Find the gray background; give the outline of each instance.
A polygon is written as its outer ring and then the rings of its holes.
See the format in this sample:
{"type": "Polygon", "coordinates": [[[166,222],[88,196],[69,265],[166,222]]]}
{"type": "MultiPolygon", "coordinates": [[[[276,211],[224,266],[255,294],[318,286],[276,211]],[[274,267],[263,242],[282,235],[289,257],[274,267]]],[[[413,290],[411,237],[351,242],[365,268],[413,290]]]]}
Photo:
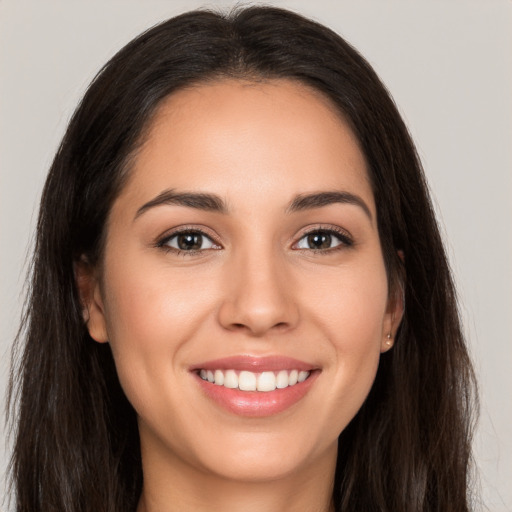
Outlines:
{"type": "MultiPolygon", "coordinates": [[[[367,57],[390,89],[416,141],[435,200],[461,298],[462,313],[481,388],[481,417],[475,443],[476,458],[480,473],[482,502],[493,512],[512,511],[512,371],[512,151],[512,4],[509,0],[383,1],[288,0],[266,2],[300,11],[330,26],[348,39],[367,57]]],[[[26,263],[43,180],[73,108],[100,66],[119,48],[148,26],[187,9],[203,6],[228,6],[233,2],[72,0],[0,0],[0,391],[6,389],[9,353],[19,316],[26,263]]],[[[0,424],[0,497],[6,493],[4,479],[8,450],[6,429],[0,424]]],[[[7,504],[0,505],[0,510],[8,511],[7,504]]]]}

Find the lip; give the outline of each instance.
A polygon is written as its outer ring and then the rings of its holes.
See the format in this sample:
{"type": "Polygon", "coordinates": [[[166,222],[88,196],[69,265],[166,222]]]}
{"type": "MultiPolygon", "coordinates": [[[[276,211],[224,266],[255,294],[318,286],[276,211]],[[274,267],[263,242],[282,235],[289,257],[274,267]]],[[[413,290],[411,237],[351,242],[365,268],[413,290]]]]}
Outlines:
{"type": "Polygon", "coordinates": [[[300,371],[311,371],[319,368],[315,365],[289,357],[276,355],[272,356],[259,357],[247,355],[237,355],[204,362],[192,366],[189,370],[196,372],[201,369],[212,370],[220,369],[223,370],[232,369],[240,371],[246,371],[259,372],[268,371],[291,370],[296,369],[300,371]]]}
{"type": "Polygon", "coordinates": [[[278,414],[290,408],[306,396],[321,372],[317,366],[292,358],[280,356],[255,357],[251,356],[235,356],[205,362],[191,367],[190,370],[205,396],[223,409],[236,415],[247,417],[266,417],[278,414]],[[225,370],[232,369],[239,371],[251,371],[257,373],[267,371],[290,370],[294,369],[302,371],[309,371],[310,375],[305,381],[285,388],[267,392],[247,391],[242,391],[238,389],[232,389],[217,385],[204,380],[198,375],[200,369],[212,370],[219,369],[225,370]]]}

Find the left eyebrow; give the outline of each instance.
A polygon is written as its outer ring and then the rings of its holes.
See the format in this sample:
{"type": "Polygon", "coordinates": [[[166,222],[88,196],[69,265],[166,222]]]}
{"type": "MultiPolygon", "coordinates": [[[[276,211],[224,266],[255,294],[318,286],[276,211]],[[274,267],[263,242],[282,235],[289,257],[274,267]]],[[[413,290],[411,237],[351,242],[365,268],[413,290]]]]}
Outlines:
{"type": "Polygon", "coordinates": [[[370,209],[364,200],[360,196],[344,191],[326,191],[315,193],[298,195],[292,200],[287,209],[287,212],[290,213],[327,206],[333,204],[338,203],[355,205],[361,208],[371,221],[373,220],[370,209]]]}

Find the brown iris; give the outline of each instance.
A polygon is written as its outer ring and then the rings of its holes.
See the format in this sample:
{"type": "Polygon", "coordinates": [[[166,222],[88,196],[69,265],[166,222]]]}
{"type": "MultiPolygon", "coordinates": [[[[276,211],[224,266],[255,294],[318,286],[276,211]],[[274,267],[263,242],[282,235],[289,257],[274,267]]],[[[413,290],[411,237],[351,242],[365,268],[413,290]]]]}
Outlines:
{"type": "Polygon", "coordinates": [[[177,236],[177,244],[180,250],[189,251],[199,250],[202,248],[203,240],[203,236],[199,233],[182,233],[177,236]]]}
{"type": "Polygon", "coordinates": [[[332,240],[332,236],[328,233],[324,232],[317,232],[308,235],[307,240],[308,246],[312,249],[327,249],[331,247],[332,240]]]}

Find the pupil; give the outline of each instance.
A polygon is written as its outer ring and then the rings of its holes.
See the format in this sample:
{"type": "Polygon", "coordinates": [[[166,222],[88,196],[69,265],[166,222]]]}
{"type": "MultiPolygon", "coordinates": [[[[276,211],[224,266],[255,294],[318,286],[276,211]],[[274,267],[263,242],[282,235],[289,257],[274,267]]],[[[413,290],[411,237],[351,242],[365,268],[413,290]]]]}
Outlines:
{"type": "Polygon", "coordinates": [[[330,248],[331,244],[331,235],[327,233],[316,233],[308,235],[308,244],[310,248],[315,249],[325,249],[330,248]]]}
{"type": "Polygon", "coordinates": [[[198,234],[190,233],[186,233],[178,236],[178,245],[181,250],[200,250],[202,243],[202,235],[198,234]]]}

